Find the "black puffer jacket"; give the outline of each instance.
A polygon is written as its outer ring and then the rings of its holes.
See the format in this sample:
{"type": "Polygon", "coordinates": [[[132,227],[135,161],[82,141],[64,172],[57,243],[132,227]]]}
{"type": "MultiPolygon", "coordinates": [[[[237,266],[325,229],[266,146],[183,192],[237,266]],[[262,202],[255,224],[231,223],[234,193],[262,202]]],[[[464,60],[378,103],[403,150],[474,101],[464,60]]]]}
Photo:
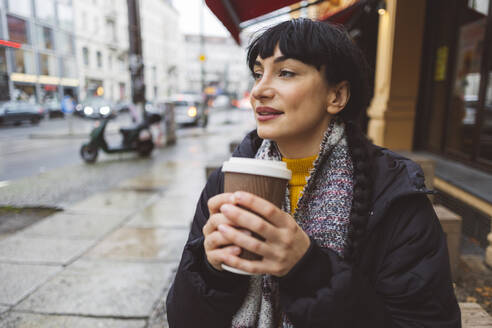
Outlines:
{"type": "MultiPolygon", "coordinates": [[[[367,227],[367,238],[362,247],[361,261],[354,265],[347,264],[330,249],[322,249],[312,242],[310,248],[302,259],[286,276],[279,279],[282,307],[297,328],[315,327],[461,327],[460,311],[453,291],[445,236],[426,194],[422,171],[415,163],[387,150],[371,146],[373,157],[373,207],[367,227]]],[[[230,327],[232,317],[240,306],[247,291],[249,277],[224,272],[215,272],[210,269],[204,254],[202,229],[209,216],[207,200],[217,194],[223,192],[223,174],[216,170],[210,177],[198,203],[193,223],[174,282],[167,297],[167,312],[170,328],[214,327],[230,327]]],[[[254,157],[262,141],[253,130],[243,141],[233,155],[239,157],[254,157]]]]}

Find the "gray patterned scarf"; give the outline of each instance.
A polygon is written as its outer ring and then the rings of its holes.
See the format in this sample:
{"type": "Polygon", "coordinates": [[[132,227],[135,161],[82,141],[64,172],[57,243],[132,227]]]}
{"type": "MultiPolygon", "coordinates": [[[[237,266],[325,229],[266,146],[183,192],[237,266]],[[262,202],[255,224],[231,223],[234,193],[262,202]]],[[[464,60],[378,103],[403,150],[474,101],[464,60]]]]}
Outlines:
{"type": "MultiPolygon", "coordinates": [[[[345,246],[349,228],[349,219],[351,210],[353,193],[353,167],[347,144],[345,132],[345,125],[341,122],[333,120],[325,133],[318,156],[314,163],[314,167],[310,174],[298,203],[298,208],[294,214],[294,218],[304,231],[321,247],[331,249],[341,256],[345,246]]],[[[269,275],[251,276],[249,289],[242,305],[233,318],[231,328],[275,328],[279,327],[288,328],[294,327],[280,307],[280,300],[278,283],[269,275]]],[[[280,161],[282,157],[275,142],[265,139],[256,154],[255,158],[280,161]]],[[[283,210],[290,214],[290,206],[289,191],[287,187],[283,210]]]]}

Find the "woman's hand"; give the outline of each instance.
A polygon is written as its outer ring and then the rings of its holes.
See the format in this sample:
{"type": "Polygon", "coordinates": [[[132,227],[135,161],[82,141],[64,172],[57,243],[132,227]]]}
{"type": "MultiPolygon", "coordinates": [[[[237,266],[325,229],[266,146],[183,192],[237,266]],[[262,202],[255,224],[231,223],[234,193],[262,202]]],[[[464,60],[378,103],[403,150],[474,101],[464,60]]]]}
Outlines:
{"type": "Polygon", "coordinates": [[[220,212],[220,207],[227,203],[233,204],[234,200],[233,194],[229,193],[225,193],[214,196],[208,200],[208,205],[210,216],[202,231],[204,235],[204,247],[208,262],[217,270],[222,271],[221,264],[225,262],[225,258],[229,255],[239,255],[241,251],[240,247],[236,246],[221,233],[217,229],[219,225],[232,225],[233,223],[220,212]]]}
{"type": "Polygon", "coordinates": [[[241,270],[255,274],[269,274],[280,277],[286,275],[304,255],[308,249],[311,241],[307,235],[291,216],[266,200],[247,192],[237,192],[232,195],[228,194],[228,201],[220,204],[221,220],[214,221],[224,240],[264,257],[259,261],[251,261],[240,258],[238,253],[231,251],[222,253],[220,259],[223,263],[241,270]],[[265,238],[264,242],[233,227],[240,227],[251,231],[265,238]],[[235,205],[243,207],[243,209],[235,205]]]}

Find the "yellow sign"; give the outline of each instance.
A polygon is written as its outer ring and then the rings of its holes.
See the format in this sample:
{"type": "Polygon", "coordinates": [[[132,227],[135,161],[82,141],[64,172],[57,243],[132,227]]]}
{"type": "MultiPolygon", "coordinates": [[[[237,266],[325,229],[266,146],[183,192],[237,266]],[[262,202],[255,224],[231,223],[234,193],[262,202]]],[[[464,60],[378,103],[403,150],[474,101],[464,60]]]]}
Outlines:
{"type": "Polygon", "coordinates": [[[436,59],[435,70],[434,80],[437,81],[444,81],[446,78],[446,70],[448,55],[448,47],[446,46],[442,46],[437,49],[436,59]]]}
{"type": "Polygon", "coordinates": [[[204,61],[206,60],[206,56],[203,54],[202,53],[199,57],[199,60],[203,62],[204,61]]]}
{"type": "Polygon", "coordinates": [[[99,86],[96,90],[97,97],[98,96],[102,96],[104,94],[104,90],[102,86],[99,86]]]}

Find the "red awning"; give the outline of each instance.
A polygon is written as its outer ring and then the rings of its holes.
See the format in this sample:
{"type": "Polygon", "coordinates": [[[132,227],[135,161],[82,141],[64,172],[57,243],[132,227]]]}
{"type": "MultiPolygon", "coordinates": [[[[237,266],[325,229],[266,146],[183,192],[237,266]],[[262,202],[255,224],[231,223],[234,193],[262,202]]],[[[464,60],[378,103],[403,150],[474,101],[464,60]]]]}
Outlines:
{"type": "Polygon", "coordinates": [[[299,2],[299,0],[246,0],[206,0],[205,2],[214,14],[223,24],[229,31],[238,44],[240,43],[239,37],[240,29],[239,24],[252,19],[263,15],[295,3],[299,2]]]}

